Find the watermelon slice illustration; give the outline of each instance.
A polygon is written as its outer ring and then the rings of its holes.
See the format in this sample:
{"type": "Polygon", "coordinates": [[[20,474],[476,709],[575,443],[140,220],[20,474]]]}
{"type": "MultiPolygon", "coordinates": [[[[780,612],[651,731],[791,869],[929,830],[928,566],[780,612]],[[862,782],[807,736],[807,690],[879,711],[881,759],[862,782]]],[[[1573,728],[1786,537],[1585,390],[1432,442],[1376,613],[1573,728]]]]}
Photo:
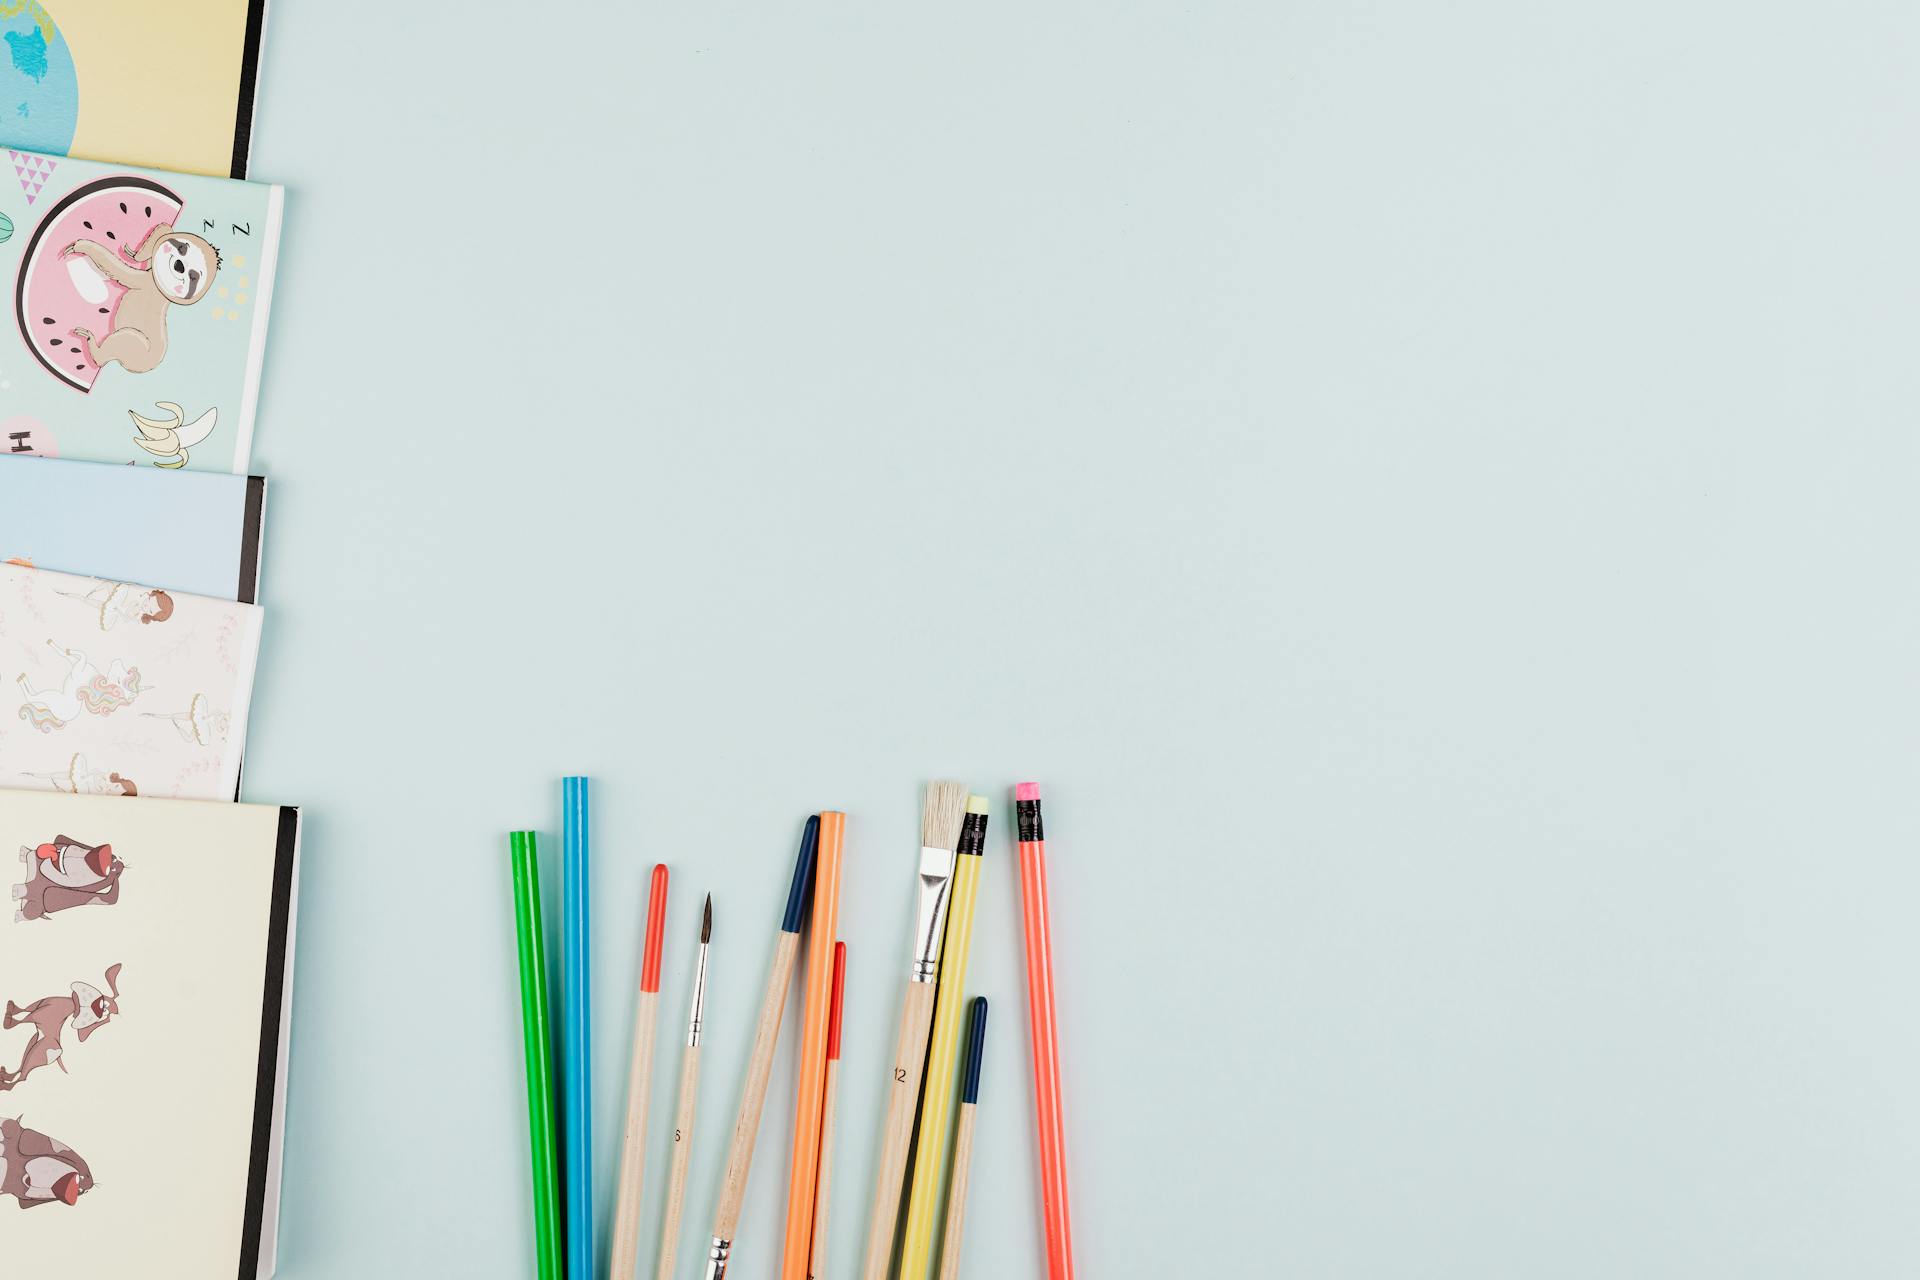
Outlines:
{"type": "Polygon", "coordinates": [[[49,210],[25,247],[16,288],[16,318],[24,340],[41,364],[59,380],[83,393],[90,391],[100,371],[83,342],[70,332],[81,326],[102,337],[110,332],[125,288],[110,280],[82,256],[64,256],[64,249],[82,238],[121,252],[123,263],[144,242],[154,225],[175,223],[182,212],[182,199],[168,188],[145,178],[122,176],[97,180],[74,190],[49,210]]]}

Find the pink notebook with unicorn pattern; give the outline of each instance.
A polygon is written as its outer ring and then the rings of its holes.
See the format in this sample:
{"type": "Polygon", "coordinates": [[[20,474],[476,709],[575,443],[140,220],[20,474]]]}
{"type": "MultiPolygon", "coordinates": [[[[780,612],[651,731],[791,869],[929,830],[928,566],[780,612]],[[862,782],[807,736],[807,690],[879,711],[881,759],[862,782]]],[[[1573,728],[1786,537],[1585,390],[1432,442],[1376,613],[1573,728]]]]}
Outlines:
{"type": "Polygon", "coordinates": [[[236,797],[263,615],[259,606],[0,563],[0,671],[11,712],[0,719],[0,787],[109,796],[149,796],[232,801],[236,797]]]}

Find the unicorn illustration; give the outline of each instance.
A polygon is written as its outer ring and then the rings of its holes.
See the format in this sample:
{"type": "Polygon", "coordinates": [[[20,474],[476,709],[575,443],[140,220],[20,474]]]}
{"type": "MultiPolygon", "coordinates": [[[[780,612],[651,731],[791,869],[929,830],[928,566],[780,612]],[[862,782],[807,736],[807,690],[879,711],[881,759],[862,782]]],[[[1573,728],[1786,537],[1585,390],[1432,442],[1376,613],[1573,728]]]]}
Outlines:
{"type": "Polygon", "coordinates": [[[57,591],[58,595],[83,602],[96,611],[101,631],[109,631],[124,623],[146,626],[166,622],[174,612],[174,601],[166,591],[101,580],[84,593],[57,591]]]}
{"type": "Polygon", "coordinates": [[[134,781],[116,772],[104,772],[92,768],[83,754],[75,753],[64,771],[49,773],[24,773],[20,776],[46,782],[53,790],[76,795],[114,795],[137,796],[138,792],[134,781]]]}
{"type": "Polygon", "coordinates": [[[78,718],[84,712],[104,717],[131,703],[142,691],[139,670],[116,658],[104,676],[84,653],[64,648],[49,640],[48,645],[68,660],[68,671],[59,687],[36,690],[31,687],[27,675],[22,674],[17,681],[27,699],[18,714],[37,730],[49,733],[78,718]]]}
{"type": "Polygon", "coordinates": [[[230,726],[230,713],[214,710],[205,694],[195,693],[186,710],[170,714],[153,712],[141,713],[146,718],[161,719],[170,722],[183,740],[203,747],[227,740],[230,726]]]}

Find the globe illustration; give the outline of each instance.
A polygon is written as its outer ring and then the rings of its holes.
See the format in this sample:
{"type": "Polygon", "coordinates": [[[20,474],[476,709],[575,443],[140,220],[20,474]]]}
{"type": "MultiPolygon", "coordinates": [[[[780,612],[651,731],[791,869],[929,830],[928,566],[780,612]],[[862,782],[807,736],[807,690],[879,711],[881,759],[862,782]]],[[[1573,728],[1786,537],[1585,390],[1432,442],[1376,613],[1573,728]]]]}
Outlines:
{"type": "Polygon", "coordinates": [[[10,148],[64,155],[71,143],[77,123],[79,91],[75,68],[67,42],[38,0],[0,0],[0,40],[4,40],[4,50],[0,52],[0,143],[10,148]]]}

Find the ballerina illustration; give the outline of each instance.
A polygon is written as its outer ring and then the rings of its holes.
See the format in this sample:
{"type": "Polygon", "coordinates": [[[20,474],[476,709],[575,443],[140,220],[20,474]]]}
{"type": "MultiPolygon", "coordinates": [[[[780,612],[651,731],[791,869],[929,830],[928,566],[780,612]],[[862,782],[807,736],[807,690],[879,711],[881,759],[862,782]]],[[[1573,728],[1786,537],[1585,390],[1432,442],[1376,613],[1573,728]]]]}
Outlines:
{"type": "Polygon", "coordinates": [[[229,734],[230,714],[225,711],[214,710],[205,695],[197,693],[192,697],[186,710],[170,714],[153,712],[141,713],[144,717],[166,720],[172,724],[183,740],[202,746],[224,742],[229,734]]]}
{"type": "Polygon", "coordinates": [[[92,768],[83,754],[75,753],[64,771],[49,773],[23,773],[21,776],[45,782],[54,790],[75,795],[113,795],[138,796],[138,791],[134,781],[116,772],[105,772],[92,768]]]}
{"type": "Polygon", "coordinates": [[[27,700],[20,709],[19,716],[40,732],[49,733],[76,719],[84,712],[99,716],[106,716],[129,704],[142,692],[139,670],[116,658],[106,673],[102,673],[84,653],[64,648],[50,640],[46,643],[67,660],[68,669],[59,687],[35,690],[24,673],[17,680],[27,700]]]}
{"type": "Polygon", "coordinates": [[[122,583],[99,580],[84,593],[57,591],[58,595],[83,602],[95,610],[101,631],[109,631],[124,623],[147,626],[166,622],[174,612],[174,601],[166,591],[122,583]]]}

